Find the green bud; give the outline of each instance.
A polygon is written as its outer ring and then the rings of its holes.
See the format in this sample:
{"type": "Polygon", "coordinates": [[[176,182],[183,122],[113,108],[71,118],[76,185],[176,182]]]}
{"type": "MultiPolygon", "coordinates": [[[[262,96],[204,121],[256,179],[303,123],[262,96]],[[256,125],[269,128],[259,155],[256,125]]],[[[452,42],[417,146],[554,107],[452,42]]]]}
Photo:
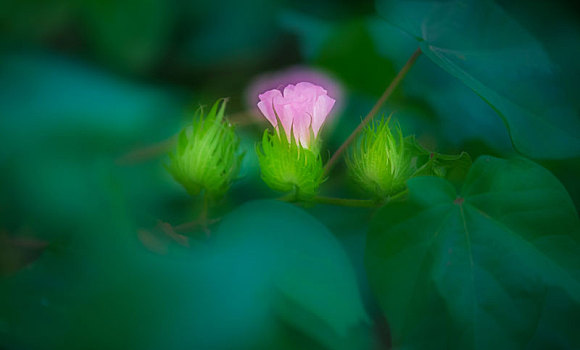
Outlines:
{"type": "Polygon", "coordinates": [[[398,124],[393,134],[390,128],[388,119],[382,118],[378,121],[373,121],[365,127],[356,145],[347,157],[346,161],[351,177],[365,191],[372,195],[383,198],[404,189],[406,181],[410,178],[411,174],[410,160],[407,154],[402,132],[398,124]]]}
{"type": "Polygon", "coordinates": [[[320,184],[324,181],[322,161],[317,146],[313,146],[312,149],[306,148],[297,143],[294,137],[291,137],[289,141],[282,127],[276,133],[266,130],[262,138],[261,147],[256,147],[263,181],[271,188],[277,191],[284,192],[294,192],[297,199],[307,200],[317,195],[320,184]]]}
{"type": "Polygon", "coordinates": [[[170,164],[166,167],[176,181],[183,185],[190,195],[194,196],[204,190],[206,194],[214,198],[225,194],[238,172],[243,155],[237,154],[239,139],[235,133],[233,125],[224,120],[224,115],[226,103],[226,99],[219,99],[205,117],[201,107],[194,116],[192,125],[186,127],[180,132],[176,152],[170,155],[170,164]]]}

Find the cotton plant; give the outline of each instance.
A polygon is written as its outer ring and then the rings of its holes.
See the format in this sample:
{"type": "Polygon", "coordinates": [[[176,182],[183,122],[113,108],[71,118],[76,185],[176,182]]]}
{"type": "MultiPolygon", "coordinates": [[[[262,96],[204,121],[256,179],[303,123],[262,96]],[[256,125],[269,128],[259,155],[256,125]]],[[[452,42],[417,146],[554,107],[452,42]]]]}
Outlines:
{"type": "MultiPolygon", "coordinates": [[[[261,142],[255,145],[263,181],[272,189],[286,194],[284,198],[294,201],[323,201],[318,195],[320,187],[327,177],[328,167],[324,167],[321,151],[322,145],[320,134],[336,102],[324,87],[308,82],[299,82],[280,89],[272,89],[259,94],[258,109],[272,127],[264,130],[261,142]]],[[[238,151],[239,139],[235,133],[233,125],[225,120],[226,101],[222,99],[216,102],[206,116],[201,109],[196,114],[192,124],[180,133],[176,152],[170,155],[170,163],[167,168],[176,181],[183,185],[187,192],[193,196],[203,193],[206,198],[220,199],[228,190],[235,179],[241,162],[241,156],[238,151]]],[[[353,200],[330,200],[329,203],[349,205],[376,206],[378,199],[384,199],[404,190],[406,181],[412,176],[410,169],[411,158],[400,128],[392,132],[388,120],[382,119],[366,125],[346,158],[349,174],[356,184],[372,198],[369,202],[353,200]]]]}
{"type": "MultiPolygon", "coordinates": [[[[376,105],[357,128],[325,164],[323,160],[321,132],[336,102],[324,87],[307,81],[294,84],[289,84],[281,89],[270,89],[258,95],[258,109],[271,126],[263,131],[261,140],[256,145],[256,151],[263,181],[273,190],[284,193],[280,200],[321,203],[350,206],[376,207],[405,194],[407,180],[414,176],[430,175],[443,176],[447,171],[435,171],[439,169],[447,170],[459,163],[470,165],[470,157],[441,155],[426,150],[417,144],[412,137],[405,138],[399,124],[393,126],[389,118],[373,119],[378,110],[376,105]],[[319,190],[339,156],[346,151],[347,155],[345,160],[350,178],[370,198],[364,199],[346,199],[319,196],[319,190]]],[[[196,196],[203,193],[204,198],[219,199],[225,195],[236,178],[241,162],[241,156],[238,151],[239,139],[232,124],[225,120],[226,101],[222,99],[215,103],[207,115],[200,110],[196,115],[192,124],[180,133],[176,152],[170,155],[171,162],[167,167],[176,181],[183,185],[189,194],[196,196]]]]}

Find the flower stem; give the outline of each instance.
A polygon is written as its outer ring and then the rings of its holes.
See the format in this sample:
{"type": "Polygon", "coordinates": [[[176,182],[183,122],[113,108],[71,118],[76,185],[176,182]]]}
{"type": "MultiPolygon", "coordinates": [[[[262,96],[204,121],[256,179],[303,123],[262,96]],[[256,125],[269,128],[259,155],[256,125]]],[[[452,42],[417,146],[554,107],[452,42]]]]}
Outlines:
{"type": "MultiPolygon", "coordinates": [[[[308,201],[314,203],[340,206],[353,207],[377,208],[394,201],[402,199],[406,195],[408,194],[408,189],[405,189],[397,193],[384,199],[352,199],[321,196],[316,196],[308,201]]],[[[293,203],[300,201],[293,192],[277,198],[277,200],[293,203]]]]}
{"type": "Polygon", "coordinates": [[[421,53],[421,49],[418,47],[388,86],[371,110],[357,127],[350,135],[347,139],[332,156],[326,164],[324,170],[324,175],[327,175],[333,167],[340,156],[354,140],[358,134],[374,117],[382,106],[390,96],[411,68],[421,53]]]}
{"type": "Polygon", "coordinates": [[[385,201],[366,199],[350,199],[319,196],[315,196],[311,201],[315,203],[332,205],[352,207],[361,207],[370,208],[379,207],[383,205],[385,201]]]}
{"type": "Polygon", "coordinates": [[[389,197],[388,198],[387,202],[390,202],[401,199],[402,198],[406,195],[407,195],[409,191],[407,187],[406,189],[399,192],[389,197]]]}
{"type": "MultiPolygon", "coordinates": [[[[385,200],[367,199],[346,199],[342,198],[319,196],[317,196],[307,201],[315,203],[322,204],[334,205],[338,206],[357,207],[365,207],[370,208],[375,207],[379,207],[385,203],[385,200]]],[[[301,201],[297,198],[293,192],[288,194],[277,198],[277,200],[282,201],[293,203],[301,201]]]]}

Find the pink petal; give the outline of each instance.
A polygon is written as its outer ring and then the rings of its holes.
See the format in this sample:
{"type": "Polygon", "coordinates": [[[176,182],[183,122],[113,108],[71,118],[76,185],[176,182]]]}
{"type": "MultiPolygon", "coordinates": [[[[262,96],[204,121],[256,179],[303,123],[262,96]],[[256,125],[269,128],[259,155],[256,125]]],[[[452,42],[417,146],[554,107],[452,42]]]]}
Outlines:
{"type": "Polygon", "coordinates": [[[286,104],[282,105],[278,105],[276,109],[278,111],[282,111],[279,115],[282,125],[287,136],[289,142],[291,142],[293,121],[295,117],[295,113],[290,104],[286,104]]]}
{"type": "Polygon", "coordinates": [[[325,94],[318,97],[314,106],[314,109],[312,121],[312,128],[315,136],[317,136],[320,129],[322,125],[326,119],[330,111],[333,107],[336,101],[325,94]]]}
{"type": "Polygon", "coordinates": [[[294,114],[293,124],[294,132],[297,142],[299,141],[309,143],[310,133],[309,129],[311,124],[313,112],[313,103],[315,100],[310,101],[308,100],[305,101],[303,96],[298,96],[296,100],[292,101],[292,107],[294,114]]]}
{"type": "Polygon", "coordinates": [[[259,109],[269,122],[275,127],[277,126],[276,116],[274,108],[274,99],[278,97],[282,97],[281,91],[274,89],[265,92],[259,95],[260,102],[257,105],[259,109]]]}
{"type": "Polygon", "coordinates": [[[283,94],[285,99],[290,99],[294,98],[295,92],[295,86],[291,84],[289,84],[284,88],[284,92],[283,94]]]}
{"type": "Polygon", "coordinates": [[[293,129],[294,135],[296,142],[301,144],[303,147],[308,148],[310,144],[310,132],[311,118],[309,114],[299,111],[295,111],[293,123],[293,129]]]}
{"type": "Polygon", "coordinates": [[[289,143],[292,137],[303,147],[309,148],[311,142],[310,137],[311,132],[317,136],[329,113],[335,104],[335,100],[329,97],[325,89],[317,85],[307,82],[300,82],[295,85],[289,84],[284,88],[283,93],[276,89],[267,91],[259,96],[260,100],[258,107],[274,127],[278,130],[276,116],[278,117],[287,136],[289,143]]]}
{"type": "Polygon", "coordinates": [[[314,97],[314,100],[316,100],[316,97],[327,94],[327,91],[323,88],[317,85],[315,85],[309,82],[301,82],[297,84],[296,83],[295,92],[298,94],[303,94],[305,95],[314,97]]]}

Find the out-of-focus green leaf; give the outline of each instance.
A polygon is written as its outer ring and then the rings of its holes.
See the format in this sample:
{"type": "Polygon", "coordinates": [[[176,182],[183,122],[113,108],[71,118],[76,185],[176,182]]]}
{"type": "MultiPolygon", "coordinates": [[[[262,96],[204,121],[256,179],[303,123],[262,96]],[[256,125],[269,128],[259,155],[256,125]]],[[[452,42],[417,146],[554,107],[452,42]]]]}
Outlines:
{"type": "Polygon", "coordinates": [[[93,45],[97,56],[128,71],[139,72],[149,69],[162,56],[164,49],[168,46],[173,23],[173,13],[170,7],[171,2],[160,0],[87,0],[80,2],[83,21],[91,44],[93,45]]]}
{"type": "MultiPolygon", "coordinates": [[[[82,225],[91,225],[95,219],[100,220],[111,215],[110,193],[116,168],[115,159],[131,149],[168,136],[176,130],[177,121],[181,114],[178,100],[162,90],[126,81],[77,62],[49,55],[5,54],[0,60],[0,79],[5,83],[0,86],[0,128],[2,135],[0,142],[0,164],[1,168],[0,205],[5,228],[29,225],[32,230],[38,229],[59,235],[71,231],[78,231],[82,225]]],[[[136,197],[157,196],[156,189],[167,185],[163,180],[163,168],[159,166],[148,172],[132,173],[136,178],[123,185],[125,189],[151,181],[146,189],[138,188],[132,196],[136,197]]]]}
{"type": "Polygon", "coordinates": [[[0,60],[0,79],[5,83],[0,86],[0,127],[3,131],[1,154],[16,149],[22,149],[34,142],[38,142],[53,138],[75,139],[85,145],[101,146],[99,150],[111,151],[111,146],[117,146],[120,140],[135,142],[146,132],[159,127],[161,119],[170,120],[181,113],[179,109],[178,100],[158,88],[134,83],[111,75],[99,69],[93,68],[75,61],[45,54],[19,53],[3,54],[0,60]]]}
{"type": "Polygon", "coordinates": [[[566,85],[571,102],[575,105],[576,110],[580,110],[580,100],[576,98],[578,89],[577,81],[580,76],[580,60],[576,59],[580,56],[580,20],[577,3],[564,0],[545,2],[531,2],[523,0],[497,0],[498,5],[505,9],[507,13],[521,24],[536,38],[540,41],[555,66],[554,72],[566,85]]]}
{"type": "Polygon", "coordinates": [[[360,349],[371,348],[373,343],[366,314],[362,306],[353,269],[339,242],[323,225],[302,210],[290,204],[273,201],[257,201],[247,203],[226,216],[206,244],[196,244],[190,239],[191,248],[164,250],[159,254],[148,252],[131,232],[114,222],[107,226],[112,230],[101,235],[92,235],[65,245],[53,245],[41,258],[26,269],[0,281],[0,345],[11,347],[58,348],[158,349],[209,348],[214,349],[299,348],[360,349]]]}
{"type": "Polygon", "coordinates": [[[460,194],[446,180],[434,177],[420,177],[409,180],[410,202],[392,204],[383,208],[373,219],[367,243],[366,264],[373,289],[391,326],[394,347],[409,349],[479,349],[550,348],[573,349],[580,345],[580,338],[575,326],[580,320],[580,223],[572,202],[562,185],[547,170],[526,159],[503,160],[482,155],[472,166],[460,194]]]}
{"type": "Polygon", "coordinates": [[[328,39],[323,43],[318,56],[313,60],[315,64],[331,72],[343,82],[348,89],[373,96],[380,96],[395,75],[395,71],[391,61],[379,55],[375,48],[371,37],[363,21],[358,20],[340,24],[328,39]]]}
{"type": "Polygon", "coordinates": [[[317,18],[314,18],[298,12],[287,11],[280,14],[280,22],[282,27],[292,32],[298,36],[299,40],[299,45],[302,55],[308,60],[314,60],[319,54],[324,44],[336,29],[337,25],[334,23],[317,18]]]}
{"type": "Polygon", "coordinates": [[[86,0],[82,1],[72,0],[9,0],[0,4],[0,10],[3,26],[0,32],[0,41],[21,45],[23,43],[37,45],[41,47],[69,46],[76,51],[84,51],[87,47],[97,59],[123,71],[134,73],[141,73],[150,71],[162,56],[164,51],[171,43],[170,37],[174,24],[176,11],[172,7],[173,3],[161,0],[86,0]]]}
{"type": "Polygon", "coordinates": [[[228,0],[216,2],[211,0],[200,0],[193,2],[189,1],[185,2],[183,12],[187,22],[187,36],[180,52],[180,63],[195,68],[207,69],[209,67],[235,66],[248,63],[265,56],[277,42],[280,29],[275,22],[280,3],[266,0],[254,0],[244,1],[228,0]]]}
{"type": "Polygon", "coordinates": [[[0,41],[11,43],[34,42],[41,42],[55,36],[67,23],[70,19],[74,11],[73,0],[7,0],[0,3],[0,20],[2,24],[0,31],[0,41]]]}
{"type": "Polygon", "coordinates": [[[340,339],[347,342],[354,327],[367,320],[359,295],[355,274],[347,256],[337,240],[325,227],[312,217],[292,205],[271,201],[256,201],[245,204],[230,215],[221,224],[215,235],[217,245],[238,251],[241,260],[252,261],[253,269],[246,272],[256,277],[261,276],[268,280],[272,305],[283,320],[330,348],[341,348],[340,339]],[[250,250],[258,254],[253,258],[247,255],[250,250]],[[241,250],[240,247],[247,247],[248,251],[241,250]]]}
{"type": "Polygon", "coordinates": [[[472,89],[497,111],[508,127],[514,146],[523,153],[538,158],[565,158],[580,154],[580,119],[565,99],[554,74],[552,64],[539,43],[516,22],[506,15],[502,9],[490,1],[394,1],[378,0],[378,12],[390,22],[406,31],[417,39],[422,50],[431,60],[472,89]]]}

